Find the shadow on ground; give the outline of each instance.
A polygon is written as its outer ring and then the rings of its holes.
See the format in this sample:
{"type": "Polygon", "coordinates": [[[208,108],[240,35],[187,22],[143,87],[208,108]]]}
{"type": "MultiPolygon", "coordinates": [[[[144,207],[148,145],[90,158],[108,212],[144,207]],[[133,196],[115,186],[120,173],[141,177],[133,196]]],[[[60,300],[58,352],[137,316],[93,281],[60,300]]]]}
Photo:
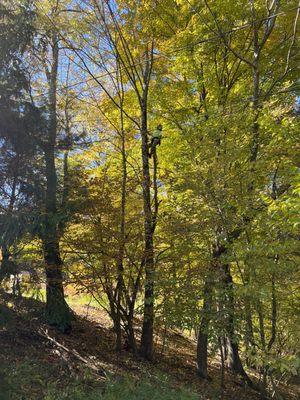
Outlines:
{"type": "MultiPolygon", "coordinates": [[[[195,351],[195,343],[176,332],[171,331],[167,333],[168,345],[163,354],[159,334],[157,338],[157,356],[153,364],[138,360],[128,352],[115,353],[114,348],[114,334],[103,311],[93,308],[91,316],[86,306],[74,306],[77,317],[70,335],[63,335],[45,324],[43,317],[43,303],[29,298],[22,298],[16,301],[9,294],[2,294],[0,298],[0,344],[1,348],[0,359],[0,400],[15,400],[56,399],[55,395],[45,398],[45,389],[48,393],[66,390],[68,386],[78,385],[80,393],[97,391],[97,396],[90,399],[102,399],[101,393],[105,393],[108,381],[123,379],[138,382],[146,379],[147,384],[162,386],[165,379],[175,393],[179,393],[180,387],[185,386],[194,393],[198,393],[197,398],[211,400],[219,398],[226,400],[258,399],[259,395],[243,385],[239,379],[229,374],[225,378],[225,389],[220,389],[220,371],[217,362],[210,371],[212,382],[200,380],[197,375],[194,357],[195,351]]],[[[85,397],[76,397],[73,392],[72,397],[59,395],[58,399],[80,399],[85,397]]],[[[182,394],[178,399],[194,399],[194,397],[186,397],[182,394]]],[[[126,399],[135,399],[137,395],[131,394],[126,399]]],[[[109,399],[122,399],[112,395],[109,399]]],[[[144,397],[151,399],[160,399],[160,397],[144,397]]],[[[150,386],[149,393],[153,393],[153,387],[150,386]]]]}

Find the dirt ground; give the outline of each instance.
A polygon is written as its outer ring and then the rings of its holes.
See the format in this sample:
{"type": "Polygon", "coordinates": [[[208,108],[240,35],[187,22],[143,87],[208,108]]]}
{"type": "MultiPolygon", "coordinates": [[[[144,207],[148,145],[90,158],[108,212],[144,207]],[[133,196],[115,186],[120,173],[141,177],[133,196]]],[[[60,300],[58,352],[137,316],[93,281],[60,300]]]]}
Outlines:
{"type": "MultiPolygon", "coordinates": [[[[13,302],[11,297],[7,296],[0,298],[0,344],[1,348],[0,357],[0,362],[2,366],[8,365],[17,368],[27,360],[39,366],[51,371],[51,378],[59,384],[64,385],[84,368],[91,373],[100,385],[104,384],[108,375],[117,377],[129,374],[134,380],[146,374],[156,376],[160,374],[168,376],[174,386],[186,386],[200,394],[206,399],[221,398],[225,400],[260,399],[260,394],[246,387],[240,379],[228,373],[225,374],[225,388],[220,388],[220,366],[217,360],[212,360],[210,371],[211,381],[202,380],[197,377],[195,359],[195,341],[185,337],[176,331],[167,332],[164,350],[160,335],[156,335],[156,356],[153,363],[148,363],[137,359],[127,351],[116,353],[114,349],[114,336],[110,322],[105,312],[97,308],[80,305],[75,305],[73,309],[77,316],[72,332],[68,335],[64,335],[49,327],[43,321],[43,304],[35,300],[22,298],[18,303],[13,302]]],[[[297,399],[296,387],[282,387],[285,399],[297,399]]]]}

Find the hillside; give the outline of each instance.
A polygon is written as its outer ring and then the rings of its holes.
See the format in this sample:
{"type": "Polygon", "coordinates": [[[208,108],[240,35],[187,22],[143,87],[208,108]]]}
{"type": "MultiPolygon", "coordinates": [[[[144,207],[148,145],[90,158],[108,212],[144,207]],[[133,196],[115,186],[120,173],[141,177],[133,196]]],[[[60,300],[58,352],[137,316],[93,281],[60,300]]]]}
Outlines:
{"type": "MultiPolygon", "coordinates": [[[[220,389],[220,367],[218,361],[213,362],[214,367],[210,369],[211,383],[197,378],[194,357],[195,343],[176,332],[168,332],[166,349],[159,359],[152,364],[136,360],[130,353],[123,351],[120,355],[114,351],[114,336],[106,316],[100,309],[83,306],[73,306],[78,318],[71,333],[64,335],[45,325],[42,316],[42,303],[32,299],[23,298],[15,305],[8,294],[1,298],[0,356],[1,400],[32,400],[43,399],[47,400],[88,399],[202,399],[208,400],[221,399],[236,400],[245,399],[249,400],[260,398],[259,394],[246,387],[236,378],[226,373],[224,389],[220,389]]],[[[296,399],[296,393],[288,393],[285,388],[285,399],[296,399]]],[[[161,346],[157,345],[157,351],[161,353],[161,346]]]]}

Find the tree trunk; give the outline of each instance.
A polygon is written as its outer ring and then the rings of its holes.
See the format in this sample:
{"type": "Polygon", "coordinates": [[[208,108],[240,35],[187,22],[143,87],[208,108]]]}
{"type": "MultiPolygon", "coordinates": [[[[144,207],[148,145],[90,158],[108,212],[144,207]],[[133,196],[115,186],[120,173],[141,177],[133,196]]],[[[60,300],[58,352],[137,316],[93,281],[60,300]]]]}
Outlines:
{"type": "Polygon", "coordinates": [[[62,264],[59,253],[58,243],[46,241],[44,243],[44,254],[46,265],[46,299],[47,297],[46,306],[46,317],[49,324],[57,327],[64,332],[68,331],[70,328],[71,317],[69,308],[65,301],[63,285],[62,264]]]}
{"type": "Polygon", "coordinates": [[[1,248],[2,258],[0,268],[0,284],[4,278],[9,274],[9,267],[8,269],[10,253],[7,247],[8,246],[2,245],[1,248]]]}
{"type": "Polygon", "coordinates": [[[120,105],[120,121],[121,141],[122,163],[122,174],[121,197],[121,214],[120,229],[119,252],[117,264],[118,275],[117,290],[117,310],[116,333],[116,350],[121,352],[122,346],[121,317],[121,313],[120,306],[121,308],[122,297],[124,290],[124,280],[123,276],[124,272],[124,254],[125,250],[126,230],[126,196],[127,174],[127,163],[125,141],[124,120],[123,109],[124,91],[123,93],[122,79],[121,82],[120,105]]]}
{"type": "Polygon", "coordinates": [[[148,144],[147,127],[147,109],[146,105],[147,99],[144,97],[142,105],[142,118],[141,125],[142,147],[143,180],[144,217],[144,239],[145,243],[144,254],[145,282],[144,309],[142,332],[140,352],[142,357],[148,360],[152,360],[153,356],[153,335],[154,313],[154,263],[152,215],[150,191],[151,186],[149,164],[148,144]]]}
{"type": "Polygon", "coordinates": [[[62,270],[62,261],[60,255],[56,216],[56,174],[54,158],[54,150],[52,154],[46,153],[46,179],[47,183],[46,198],[45,230],[43,234],[43,245],[46,276],[46,318],[49,324],[58,327],[61,331],[65,332],[70,329],[71,316],[69,308],[65,300],[64,294],[62,270]]]}
{"type": "Polygon", "coordinates": [[[251,360],[251,356],[249,359],[249,355],[254,356],[256,351],[255,348],[255,343],[253,329],[253,325],[251,311],[251,305],[249,299],[245,299],[245,344],[247,355],[246,361],[246,365],[249,367],[253,367],[253,364],[251,360]]]}
{"type": "Polygon", "coordinates": [[[56,99],[58,60],[59,51],[57,35],[54,33],[52,37],[52,63],[51,70],[48,74],[49,94],[48,104],[49,108],[49,119],[47,140],[44,146],[45,162],[46,187],[45,202],[45,224],[42,236],[46,275],[46,318],[49,324],[58,327],[61,331],[66,332],[71,328],[71,314],[68,306],[65,300],[64,294],[62,270],[62,261],[60,255],[57,210],[57,178],[55,162],[55,149],[57,130],[56,99]]]}
{"type": "Polygon", "coordinates": [[[233,280],[231,275],[230,268],[229,264],[222,264],[223,277],[223,281],[225,293],[226,301],[226,310],[227,314],[226,329],[227,335],[226,339],[227,357],[227,366],[232,372],[237,374],[241,376],[246,381],[249,386],[253,386],[252,382],[245,371],[242,364],[239,353],[238,341],[235,335],[235,321],[234,323],[235,311],[234,297],[233,286],[233,280]]]}
{"type": "Polygon", "coordinates": [[[218,338],[220,354],[221,362],[221,373],[220,386],[222,390],[225,386],[224,377],[225,379],[225,364],[224,351],[221,337],[218,338]]]}
{"type": "Polygon", "coordinates": [[[118,308],[118,304],[111,304],[111,301],[110,303],[110,315],[113,321],[115,336],[116,334],[116,343],[115,347],[117,352],[120,352],[122,349],[122,336],[121,321],[121,317],[120,312],[118,308]]]}
{"type": "MultiPolygon", "coordinates": [[[[247,356],[246,359],[246,365],[253,368],[254,366],[252,361],[252,357],[256,354],[253,326],[252,315],[252,309],[251,298],[248,293],[244,299],[245,305],[244,307],[245,311],[245,344],[247,356]]],[[[251,278],[249,265],[248,267],[247,262],[245,265],[244,282],[245,288],[248,288],[250,284],[250,278],[251,278]]]]}
{"type": "MultiPolygon", "coordinates": [[[[120,305],[121,301],[121,288],[118,288],[116,310],[116,317],[114,321],[114,326],[116,337],[116,341],[115,348],[117,352],[121,352],[122,348],[122,338],[121,319],[120,305]]],[[[119,281],[118,284],[119,286],[119,281]]]]}
{"type": "Polygon", "coordinates": [[[206,331],[208,328],[208,322],[207,320],[204,324],[203,318],[201,322],[199,331],[197,339],[197,366],[198,374],[201,378],[208,379],[208,368],[207,370],[208,364],[208,334],[206,331]]]}
{"type": "Polygon", "coordinates": [[[207,366],[208,368],[208,334],[210,318],[212,299],[212,284],[211,279],[212,278],[208,277],[205,282],[204,288],[204,292],[203,313],[199,329],[197,340],[197,363],[198,375],[202,378],[207,379],[209,378],[208,371],[207,366]]]}
{"type": "Polygon", "coordinates": [[[137,353],[137,347],[134,330],[133,325],[133,320],[130,318],[129,317],[126,329],[127,336],[128,342],[128,348],[135,356],[137,353]]]}

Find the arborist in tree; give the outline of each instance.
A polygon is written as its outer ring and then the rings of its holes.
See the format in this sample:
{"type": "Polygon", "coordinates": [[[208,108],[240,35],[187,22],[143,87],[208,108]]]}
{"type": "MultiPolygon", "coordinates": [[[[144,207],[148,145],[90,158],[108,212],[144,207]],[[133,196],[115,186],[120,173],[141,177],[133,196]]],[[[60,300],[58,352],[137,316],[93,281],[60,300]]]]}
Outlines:
{"type": "Polygon", "coordinates": [[[155,130],[153,132],[151,137],[150,150],[149,155],[150,159],[151,157],[154,153],[156,148],[156,146],[161,144],[162,134],[162,129],[163,129],[161,124],[159,124],[155,130]]]}

